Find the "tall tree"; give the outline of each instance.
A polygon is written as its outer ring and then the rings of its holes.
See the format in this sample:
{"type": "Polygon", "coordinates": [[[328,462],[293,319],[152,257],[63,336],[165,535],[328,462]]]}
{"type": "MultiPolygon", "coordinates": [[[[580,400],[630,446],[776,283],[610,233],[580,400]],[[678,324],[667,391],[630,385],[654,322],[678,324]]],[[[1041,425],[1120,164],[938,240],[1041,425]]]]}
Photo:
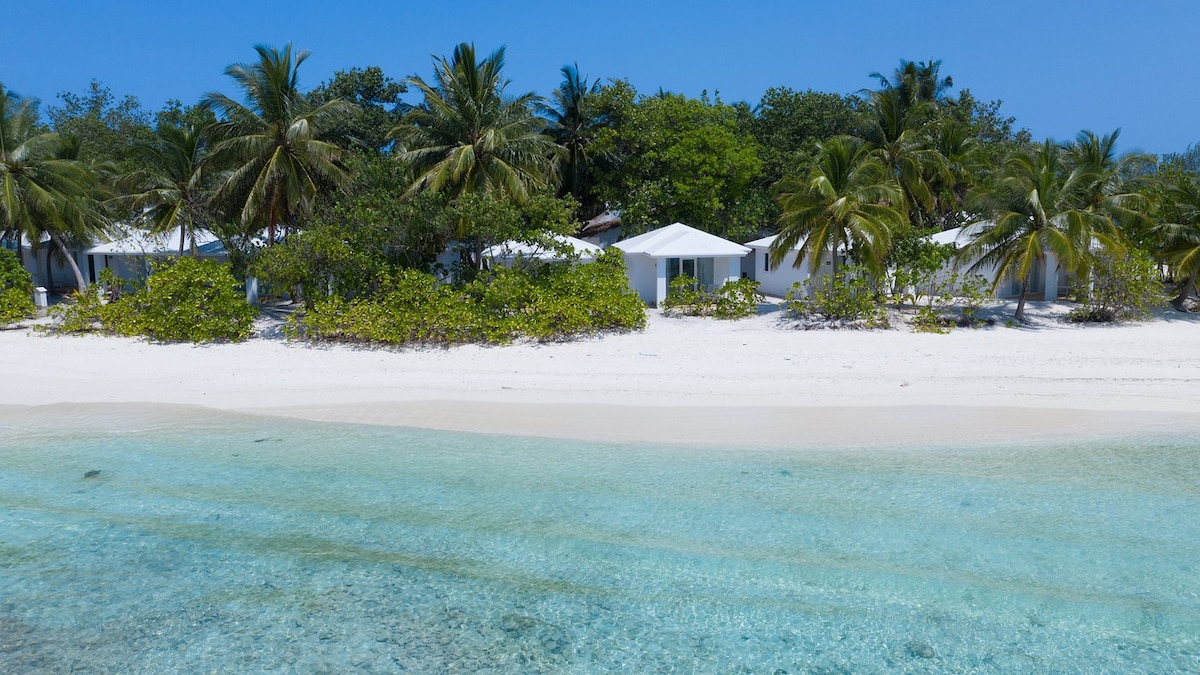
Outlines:
{"type": "Polygon", "coordinates": [[[918,227],[926,226],[936,219],[932,214],[936,206],[935,184],[948,179],[947,160],[933,146],[932,135],[933,117],[924,113],[932,108],[930,102],[921,100],[907,101],[904,90],[893,87],[870,93],[867,106],[869,122],[865,139],[875,144],[878,157],[902,189],[903,205],[907,210],[911,223],[918,227]]]}
{"type": "Polygon", "coordinates": [[[620,162],[601,176],[601,194],[610,207],[620,209],[627,231],[679,221],[730,239],[756,238],[767,220],[769,209],[765,195],[752,189],[764,173],[757,142],[739,126],[740,109],[702,95],[699,99],[666,92],[640,98],[627,82],[615,82],[605,86],[599,97],[613,123],[604,130],[597,145],[620,162]]]}
{"type": "Polygon", "coordinates": [[[389,77],[377,66],[336,71],[331,79],[315,87],[308,96],[318,105],[333,100],[348,101],[358,106],[359,114],[341,119],[328,130],[329,135],[347,147],[354,146],[378,153],[385,151],[392,142],[387,134],[401,121],[405,106],[399,97],[407,91],[406,85],[389,77]]]}
{"type": "Polygon", "coordinates": [[[819,144],[814,162],[807,176],[785,178],[777,186],[777,201],[781,210],[778,235],[771,247],[769,256],[776,264],[799,245],[796,266],[807,260],[813,273],[818,271],[823,252],[832,252],[833,260],[830,283],[835,283],[839,275],[838,250],[851,249],[870,269],[880,271],[892,237],[892,230],[904,224],[905,214],[896,206],[901,200],[900,188],[874,152],[871,145],[853,137],[840,136],[819,144]]]}
{"type": "Polygon", "coordinates": [[[415,177],[406,194],[410,195],[420,191],[447,192],[453,196],[468,193],[504,194],[522,205],[532,193],[548,185],[552,167],[551,159],[558,151],[552,140],[542,133],[546,120],[535,115],[533,110],[543,101],[532,92],[513,97],[506,96],[506,90],[510,83],[503,75],[505,49],[501,48],[477,62],[474,44],[462,43],[455,47],[451,58],[434,58],[434,79],[431,84],[416,75],[405,81],[423,94],[423,103],[410,110],[392,134],[400,141],[397,159],[412,170],[415,177]]]}
{"type": "Polygon", "coordinates": [[[811,155],[816,143],[825,141],[835,136],[859,133],[859,120],[855,107],[861,102],[856,98],[809,90],[799,92],[783,86],[767,89],[754,109],[749,125],[756,140],[761,147],[768,181],[774,183],[786,173],[802,166],[811,155]]]}
{"type": "Polygon", "coordinates": [[[599,107],[593,104],[593,100],[601,91],[599,79],[591,81],[580,75],[577,64],[562,67],[563,80],[553,94],[553,105],[542,106],[542,111],[550,120],[548,134],[566,151],[559,159],[559,196],[570,195],[580,204],[580,220],[598,215],[602,207],[595,194],[592,167],[595,157],[594,148],[599,130],[607,123],[599,107]]]}
{"type": "Polygon", "coordinates": [[[990,223],[980,225],[971,242],[959,252],[963,259],[977,259],[971,271],[995,267],[994,287],[1008,276],[1019,280],[1020,290],[1015,316],[1017,322],[1026,322],[1024,311],[1032,278],[1036,270],[1046,264],[1047,252],[1051,252],[1068,272],[1080,273],[1091,269],[1093,243],[1113,252],[1121,250],[1120,233],[1110,214],[1089,209],[1089,195],[1095,179],[1093,172],[1077,167],[1071,167],[1063,147],[1047,140],[1039,146],[1015,152],[1006,162],[1002,173],[973,192],[970,200],[980,212],[991,215],[990,223]]]}
{"type": "Polygon", "coordinates": [[[1195,290],[1197,279],[1200,275],[1200,175],[1181,172],[1168,182],[1158,215],[1162,221],[1151,230],[1155,238],[1154,252],[1163,258],[1170,266],[1176,285],[1176,294],[1172,302],[1175,309],[1184,310],[1188,299],[1195,290]]]}
{"type": "Polygon", "coordinates": [[[323,188],[342,188],[349,183],[349,175],[341,163],[344,149],[325,139],[326,130],[344,116],[355,113],[354,104],[335,99],[316,105],[299,90],[298,69],[310,54],[305,50],[295,51],[289,43],[281,50],[262,45],[255,46],[259,59],[257,63],[231,65],[224,71],[242,91],[245,102],[241,103],[223,94],[214,92],[204,95],[202,103],[213,108],[222,118],[213,130],[216,140],[211,151],[211,160],[216,166],[230,169],[215,194],[216,200],[232,206],[244,227],[267,227],[268,244],[274,243],[277,226],[292,229],[311,211],[314,199],[323,188]]]}
{"type": "Polygon", "coordinates": [[[70,250],[69,240],[86,241],[106,223],[97,200],[95,175],[78,157],[79,143],[54,133],[42,132],[37,123],[36,102],[24,99],[5,89],[0,82],[0,223],[5,231],[28,237],[34,246],[46,235],[63,256],[74,274],[78,291],[86,288],[86,282],[70,250]]]}
{"type": "Polygon", "coordinates": [[[52,130],[64,137],[69,136],[77,138],[80,144],[79,157],[83,162],[112,161],[121,172],[136,169],[137,152],[134,148],[139,143],[148,142],[153,135],[152,118],[135,96],[125,96],[119,99],[103,84],[93,81],[85,93],[64,92],[58,95],[62,106],[52,106],[47,111],[52,130]]]}
{"type": "Polygon", "coordinates": [[[945,98],[945,93],[954,85],[951,76],[942,77],[940,73],[941,61],[932,59],[926,62],[916,62],[901,60],[900,65],[893,73],[891,78],[877,72],[870,75],[878,81],[882,91],[893,93],[904,114],[908,114],[918,108],[926,108],[925,113],[930,113],[929,107],[939,105],[945,98]]]}
{"type": "Polygon", "coordinates": [[[166,124],[160,126],[153,141],[139,147],[145,158],[142,163],[146,168],[127,175],[123,180],[132,190],[125,200],[132,208],[139,220],[148,224],[151,232],[164,233],[180,228],[179,253],[181,257],[189,244],[193,256],[197,256],[196,232],[208,222],[209,193],[204,183],[206,178],[207,132],[212,127],[178,126],[166,124]]]}

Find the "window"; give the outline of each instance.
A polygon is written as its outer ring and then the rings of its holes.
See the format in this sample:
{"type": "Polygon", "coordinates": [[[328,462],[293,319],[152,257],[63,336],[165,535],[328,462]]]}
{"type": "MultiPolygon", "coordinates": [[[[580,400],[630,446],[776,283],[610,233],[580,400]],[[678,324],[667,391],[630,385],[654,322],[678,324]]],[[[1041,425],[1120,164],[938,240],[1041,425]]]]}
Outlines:
{"type": "Polygon", "coordinates": [[[770,252],[764,252],[764,271],[770,271],[770,252]]]}

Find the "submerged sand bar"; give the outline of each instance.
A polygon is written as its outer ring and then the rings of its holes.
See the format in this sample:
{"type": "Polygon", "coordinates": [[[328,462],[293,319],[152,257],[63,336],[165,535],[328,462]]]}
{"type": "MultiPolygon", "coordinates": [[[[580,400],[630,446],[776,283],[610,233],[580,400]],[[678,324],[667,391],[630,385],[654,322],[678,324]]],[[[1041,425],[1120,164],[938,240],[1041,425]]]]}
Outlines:
{"type": "MultiPolygon", "coordinates": [[[[1032,330],[997,327],[933,335],[896,331],[799,331],[782,328],[771,315],[735,322],[667,318],[653,313],[647,331],[560,344],[389,350],[338,345],[317,347],[260,337],[245,343],[202,346],[152,344],[131,339],[102,337],[50,337],[23,330],[0,331],[0,406],[49,406],[67,404],[174,404],[311,419],[599,440],[762,445],[800,445],[999,441],[1015,438],[1191,431],[1200,427],[1195,415],[1200,399],[1200,325],[1188,317],[1159,319],[1139,325],[1078,327],[1047,321],[1032,330]]],[[[62,406],[58,413],[76,416],[87,407],[62,406]]]]}

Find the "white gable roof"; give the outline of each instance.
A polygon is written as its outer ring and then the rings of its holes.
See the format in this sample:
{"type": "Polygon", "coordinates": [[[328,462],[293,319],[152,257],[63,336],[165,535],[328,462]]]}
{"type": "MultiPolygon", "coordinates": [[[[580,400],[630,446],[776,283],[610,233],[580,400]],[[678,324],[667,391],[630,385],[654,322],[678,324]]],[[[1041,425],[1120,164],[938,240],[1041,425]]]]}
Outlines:
{"type": "MultiPolygon", "coordinates": [[[[766,237],[746,243],[745,245],[752,248],[761,249],[770,249],[779,235],[771,235],[766,237]]],[[[799,251],[806,240],[806,237],[800,237],[790,250],[799,251]]],[[[846,251],[846,247],[842,246],[839,250],[843,255],[846,251]]]]}
{"type": "Polygon", "coordinates": [[[681,223],[675,223],[613,244],[626,253],[642,253],[654,258],[677,257],[740,257],[750,252],[749,248],[722,238],[696,229],[681,223]]]}
{"type": "Polygon", "coordinates": [[[927,239],[931,242],[937,244],[953,244],[957,243],[963,229],[962,227],[958,227],[930,235],[927,239]]]}
{"type": "MultiPolygon", "coordinates": [[[[561,256],[558,251],[546,248],[539,245],[516,241],[507,241],[488,248],[483,254],[488,257],[506,259],[519,257],[542,260],[559,260],[561,256]]],[[[577,238],[563,235],[554,235],[553,239],[571,249],[584,260],[594,260],[602,251],[601,247],[577,238]]]]}
{"type": "Polygon", "coordinates": [[[993,223],[989,221],[979,221],[960,227],[954,228],[933,234],[927,237],[927,240],[937,244],[955,244],[961,247],[969,243],[976,237],[985,230],[993,226],[993,223]]]}

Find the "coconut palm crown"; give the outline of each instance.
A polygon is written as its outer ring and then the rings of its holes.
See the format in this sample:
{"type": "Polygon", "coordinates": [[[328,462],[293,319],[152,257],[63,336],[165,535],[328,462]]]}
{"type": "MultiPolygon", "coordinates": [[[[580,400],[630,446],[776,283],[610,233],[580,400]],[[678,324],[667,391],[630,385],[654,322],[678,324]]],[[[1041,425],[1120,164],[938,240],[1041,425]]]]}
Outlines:
{"type": "Polygon", "coordinates": [[[245,103],[239,102],[221,93],[208,93],[202,99],[202,103],[212,108],[222,119],[213,130],[216,140],[211,151],[211,160],[216,166],[229,169],[215,194],[216,201],[229,205],[238,215],[243,225],[266,226],[269,242],[274,242],[276,226],[295,227],[301,217],[311,212],[314,199],[324,187],[341,188],[349,183],[349,175],[341,163],[344,152],[341,147],[324,139],[324,133],[341,116],[353,114],[356,106],[345,101],[333,100],[317,105],[300,92],[297,70],[310,54],[305,50],[294,51],[289,43],[281,50],[261,45],[254,47],[260,59],[257,63],[231,65],[224,71],[243,92],[245,103]]]}
{"type": "Polygon", "coordinates": [[[78,291],[84,289],[86,282],[70,250],[68,240],[85,242],[107,225],[107,220],[97,206],[95,173],[78,160],[78,143],[72,139],[41,131],[37,124],[36,101],[21,98],[0,84],[0,231],[28,237],[35,247],[46,235],[60,252],[72,270],[78,291]]]}
{"type": "Polygon", "coordinates": [[[547,185],[550,179],[552,159],[561,150],[543,132],[546,121],[533,113],[542,100],[531,92],[510,98],[504,93],[510,82],[503,77],[504,49],[500,49],[478,62],[473,44],[463,43],[455,48],[451,58],[434,58],[434,79],[431,84],[416,75],[405,81],[423,94],[424,102],[410,111],[391,134],[399,140],[398,160],[411,168],[415,178],[406,194],[427,190],[455,195],[466,193],[502,193],[523,204],[530,193],[547,185]]]}
{"type": "Polygon", "coordinates": [[[1014,152],[1007,160],[1000,175],[971,193],[971,202],[977,211],[991,215],[990,223],[977,227],[971,242],[959,252],[963,259],[977,258],[970,271],[996,267],[993,289],[1008,275],[1019,280],[1021,288],[1014,319],[1025,322],[1024,309],[1032,276],[1036,267],[1045,263],[1047,251],[1053,253],[1062,267],[1076,273],[1090,269],[1094,246],[1116,252],[1123,248],[1123,239],[1111,214],[1090,208],[1089,198],[1096,181],[1095,170],[1085,166],[1072,166],[1067,160],[1068,150],[1048,139],[1043,144],[1014,152]]]}
{"type": "Polygon", "coordinates": [[[796,265],[807,259],[814,274],[819,267],[822,253],[829,250],[834,253],[831,283],[837,277],[837,250],[851,246],[863,262],[876,270],[880,269],[889,247],[893,228],[900,226],[905,220],[905,213],[895,205],[902,203],[901,189],[875,154],[871,145],[853,137],[839,136],[818,145],[816,158],[808,175],[804,178],[786,177],[777,184],[776,200],[780,208],[779,233],[770,250],[772,260],[777,265],[787,252],[799,246],[796,265]]]}

